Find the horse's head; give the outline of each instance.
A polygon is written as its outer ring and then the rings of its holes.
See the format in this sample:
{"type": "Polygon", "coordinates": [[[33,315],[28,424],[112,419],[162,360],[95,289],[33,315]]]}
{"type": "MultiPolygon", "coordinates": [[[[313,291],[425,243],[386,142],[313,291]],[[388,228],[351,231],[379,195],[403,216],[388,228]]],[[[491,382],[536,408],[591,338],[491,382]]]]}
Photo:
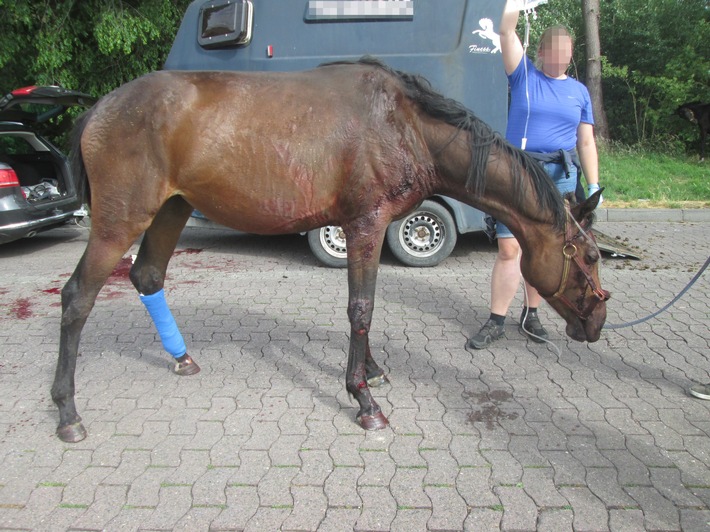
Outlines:
{"type": "MultiPolygon", "coordinates": [[[[564,236],[559,249],[551,254],[545,253],[546,260],[536,262],[523,260],[522,268],[527,278],[547,278],[544,284],[552,289],[547,291],[538,289],[540,294],[567,322],[566,333],[572,338],[578,341],[594,342],[598,340],[606,318],[606,303],[610,293],[600,287],[599,270],[600,253],[590,227],[593,219],[593,212],[597,205],[601,194],[601,190],[591,196],[584,202],[574,206],[568,211],[564,236]]],[[[538,283],[541,288],[544,283],[538,283]]]]}
{"type": "Polygon", "coordinates": [[[698,122],[697,118],[692,107],[688,104],[680,105],[676,110],[676,114],[692,123],[697,124],[698,122]]]}

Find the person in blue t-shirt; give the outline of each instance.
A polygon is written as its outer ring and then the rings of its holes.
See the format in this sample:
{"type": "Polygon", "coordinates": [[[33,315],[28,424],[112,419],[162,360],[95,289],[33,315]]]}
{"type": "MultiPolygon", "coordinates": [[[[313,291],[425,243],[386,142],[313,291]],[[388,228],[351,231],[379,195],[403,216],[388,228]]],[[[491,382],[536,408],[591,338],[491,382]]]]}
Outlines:
{"type": "MultiPolygon", "coordinates": [[[[578,170],[583,169],[589,195],[598,190],[598,160],[593,127],[594,121],[590,97],[585,85],[565,74],[571,62],[573,42],[569,32],[562,26],[549,27],[542,35],[538,49],[538,65],[533,64],[525,54],[523,44],[515,31],[521,10],[525,9],[526,0],[507,0],[499,28],[503,61],[511,92],[511,100],[506,137],[512,144],[525,150],[541,162],[561,193],[575,192],[579,179],[578,170]]],[[[467,347],[480,350],[504,335],[504,321],[520,283],[520,246],[508,228],[498,221],[496,227],[498,250],[491,281],[491,315],[480,331],[468,341],[467,347]]],[[[525,282],[525,304],[521,312],[520,330],[535,342],[544,342],[549,336],[538,318],[537,307],[543,299],[533,287],[525,282]]]]}

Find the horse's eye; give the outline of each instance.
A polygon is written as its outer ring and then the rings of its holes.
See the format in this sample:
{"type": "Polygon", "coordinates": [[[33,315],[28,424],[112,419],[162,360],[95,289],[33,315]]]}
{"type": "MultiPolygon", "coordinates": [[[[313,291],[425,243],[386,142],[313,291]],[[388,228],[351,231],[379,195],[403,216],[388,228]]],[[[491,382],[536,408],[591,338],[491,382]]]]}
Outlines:
{"type": "Polygon", "coordinates": [[[595,247],[590,247],[587,251],[586,256],[586,260],[587,264],[593,265],[594,264],[600,259],[598,251],[595,247]]]}

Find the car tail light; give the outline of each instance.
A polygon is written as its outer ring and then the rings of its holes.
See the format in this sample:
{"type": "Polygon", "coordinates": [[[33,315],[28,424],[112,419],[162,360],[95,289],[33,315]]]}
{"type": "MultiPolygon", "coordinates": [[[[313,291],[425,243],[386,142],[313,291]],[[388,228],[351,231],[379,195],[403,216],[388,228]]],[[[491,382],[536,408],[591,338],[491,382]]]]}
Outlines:
{"type": "Polygon", "coordinates": [[[0,188],[11,187],[19,187],[20,185],[19,181],[15,172],[12,168],[7,167],[3,165],[4,166],[0,166],[0,188]]]}
{"type": "Polygon", "coordinates": [[[38,87],[36,86],[29,86],[25,87],[16,89],[11,92],[14,96],[25,96],[31,94],[38,87]]]}

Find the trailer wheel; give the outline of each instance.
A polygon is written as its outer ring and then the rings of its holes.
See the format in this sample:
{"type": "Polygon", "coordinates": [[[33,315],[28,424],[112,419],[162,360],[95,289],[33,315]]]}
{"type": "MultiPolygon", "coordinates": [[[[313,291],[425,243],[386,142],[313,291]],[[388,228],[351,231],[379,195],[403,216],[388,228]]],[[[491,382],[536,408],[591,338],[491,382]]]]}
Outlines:
{"type": "Polygon", "coordinates": [[[347,251],[345,234],[340,226],[326,226],[313,230],[309,231],[307,235],[309,247],[314,255],[320,262],[329,267],[336,268],[342,268],[347,267],[347,251]]]}
{"type": "Polygon", "coordinates": [[[435,201],[425,200],[420,207],[405,217],[390,224],[387,230],[386,236],[389,247],[397,259],[407,266],[418,267],[432,267],[437,265],[449,256],[454,249],[457,239],[457,232],[454,219],[446,208],[435,201]]]}

